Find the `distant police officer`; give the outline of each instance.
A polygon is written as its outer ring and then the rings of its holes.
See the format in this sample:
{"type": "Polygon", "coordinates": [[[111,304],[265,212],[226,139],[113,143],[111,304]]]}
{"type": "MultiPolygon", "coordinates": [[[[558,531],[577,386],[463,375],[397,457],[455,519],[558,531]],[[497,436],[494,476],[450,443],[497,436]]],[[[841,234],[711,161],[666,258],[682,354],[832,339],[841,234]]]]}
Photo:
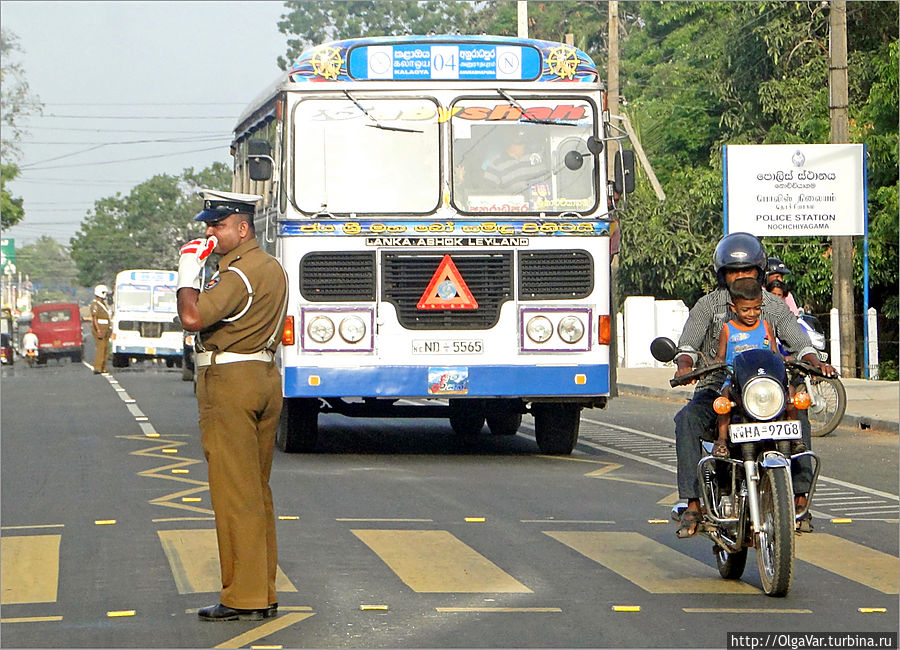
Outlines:
{"type": "Polygon", "coordinates": [[[95,344],[95,355],[93,369],[94,375],[107,372],[108,347],[111,331],[111,322],[112,312],[106,302],[108,294],[108,286],[99,283],[94,290],[95,297],[90,304],[90,309],[92,324],[92,332],[95,344]]]}
{"type": "Polygon", "coordinates": [[[219,604],[198,610],[199,618],[210,621],[257,620],[277,615],[276,579],[277,553],[273,503],[269,482],[276,429],[282,407],[281,378],[273,354],[280,341],[287,304],[287,278],[279,263],[258,246],[252,219],[260,196],[200,189],[204,209],[194,218],[206,224],[206,239],[192,240],[181,249],[178,274],[177,310],[185,330],[198,332],[196,339],[197,396],[203,449],[209,466],[209,488],[216,524],[222,583],[219,604]],[[200,292],[200,271],[206,258],[213,252],[222,254],[217,271],[200,292]]]}

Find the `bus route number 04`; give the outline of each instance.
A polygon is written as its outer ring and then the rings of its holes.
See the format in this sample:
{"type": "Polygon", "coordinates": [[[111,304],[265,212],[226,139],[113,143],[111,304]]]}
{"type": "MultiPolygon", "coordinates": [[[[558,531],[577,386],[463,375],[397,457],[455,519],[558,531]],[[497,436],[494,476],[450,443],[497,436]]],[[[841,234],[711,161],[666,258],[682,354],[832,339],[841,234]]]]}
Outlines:
{"type": "Polygon", "coordinates": [[[459,70],[458,66],[459,58],[459,52],[457,47],[453,46],[433,46],[431,49],[431,69],[433,78],[443,78],[450,79],[459,78],[459,70]]]}

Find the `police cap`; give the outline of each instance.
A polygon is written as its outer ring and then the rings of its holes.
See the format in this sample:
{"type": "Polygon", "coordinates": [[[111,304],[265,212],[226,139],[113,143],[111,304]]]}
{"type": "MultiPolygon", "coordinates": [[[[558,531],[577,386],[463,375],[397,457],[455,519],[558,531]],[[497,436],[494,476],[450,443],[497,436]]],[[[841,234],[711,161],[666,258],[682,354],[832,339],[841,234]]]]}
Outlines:
{"type": "Polygon", "coordinates": [[[195,216],[194,220],[208,223],[219,221],[233,214],[246,214],[251,215],[255,214],[256,205],[263,197],[259,195],[237,193],[206,189],[202,189],[197,191],[203,202],[203,209],[195,216]]]}

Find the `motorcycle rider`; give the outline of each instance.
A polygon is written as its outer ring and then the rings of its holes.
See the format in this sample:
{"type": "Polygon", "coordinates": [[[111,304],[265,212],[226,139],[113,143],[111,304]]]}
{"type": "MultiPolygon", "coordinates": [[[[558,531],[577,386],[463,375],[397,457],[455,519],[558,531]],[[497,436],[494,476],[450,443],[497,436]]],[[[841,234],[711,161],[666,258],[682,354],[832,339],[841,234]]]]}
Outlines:
{"type": "MultiPolygon", "coordinates": [[[[791,270],[786,266],[782,260],[776,257],[769,257],[767,261],[767,268],[765,284],[767,285],[771,282],[776,281],[785,282],[784,276],[790,274],[791,270]]],[[[784,299],[787,305],[795,315],[799,315],[799,309],[792,294],[787,291],[784,299]]]]}
{"type": "Polygon", "coordinates": [[[112,312],[106,302],[109,290],[105,284],[97,284],[94,290],[95,299],[90,303],[90,310],[92,322],[92,332],[96,346],[93,370],[94,375],[107,372],[108,344],[111,333],[111,322],[112,312]]]}
{"type": "MultiPolygon", "coordinates": [[[[702,354],[702,365],[709,363],[717,354],[720,334],[724,323],[735,317],[729,307],[730,295],[728,287],[737,279],[745,277],[755,278],[761,284],[765,281],[768,260],[761,242],[753,235],[746,233],[731,233],[722,238],[715,249],[714,264],[718,287],[698,300],[690,312],[678,343],[681,352],[676,358],[676,378],[690,372],[702,354]]],[[[713,373],[700,380],[690,402],[675,415],[675,424],[678,492],[681,499],[687,500],[687,509],[683,512],[677,537],[693,537],[702,518],[699,498],[700,488],[696,470],[701,454],[700,438],[711,440],[717,416],[712,406],[725,379],[725,373],[713,373]]],[[[777,337],[799,358],[811,364],[828,376],[835,375],[835,369],[819,360],[809,338],[785,303],[768,292],[763,292],[762,318],[771,324],[777,337]]],[[[804,507],[811,479],[811,467],[807,458],[793,464],[795,503],[798,508],[804,507]]],[[[802,439],[807,448],[811,448],[809,420],[803,411],[800,416],[802,439]]]]}
{"type": "Polygon", "coordinates": [[[39,341],[37,335],[30,327],[22,339],[23,351],[23,356],[31,362],[37,358],[39,345],[39,341]],[[33,356],[29,357],[30,352],[33,352],[33,356]]]}

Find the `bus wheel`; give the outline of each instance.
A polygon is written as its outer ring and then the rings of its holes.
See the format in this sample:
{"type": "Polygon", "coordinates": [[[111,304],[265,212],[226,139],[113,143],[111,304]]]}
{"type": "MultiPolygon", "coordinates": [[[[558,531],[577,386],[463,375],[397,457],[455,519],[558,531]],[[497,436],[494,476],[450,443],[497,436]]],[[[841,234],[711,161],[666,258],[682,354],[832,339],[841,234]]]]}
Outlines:
{"type": "Polygon", "coordinates": [[[535,422],[535,433],[538,446],[543,453],[554,455],[570,455],[577,440],[579,431],[581,406],[576,404],[562,403],[533,403],[532,410],[535,422]]]}
{"type": "Polygon", "coordinates": [[[276,447],[287,453],[310,452],[315,448],[317,438],[317,424],[319,405],[317,399],[299,398],[285,398],[275,439],[276,447]]]}
{"type": "Polygon", "coordinates": [[[467,399],[449,399],[449,405],[451,410],[449,418],[450,424],[456,434],[467,437],[476,435],[480,433],[485,423],[485,410],[483,400],[467,399]]]}
{"type": "Polygon", "coordinates": [[[486,420],[491,433],[495,435],[515,435],[520,427],[522,419],[522,414],[516,410],[518,400],[491,400],[486,407],[486,420]]]}
{"type": "Polygon", "coordinates": [[[127,354],[114,353],[112,357],[112,363],[113,367],[120,368],[128,367],[130,364],[130,360],[127,354]]]}

